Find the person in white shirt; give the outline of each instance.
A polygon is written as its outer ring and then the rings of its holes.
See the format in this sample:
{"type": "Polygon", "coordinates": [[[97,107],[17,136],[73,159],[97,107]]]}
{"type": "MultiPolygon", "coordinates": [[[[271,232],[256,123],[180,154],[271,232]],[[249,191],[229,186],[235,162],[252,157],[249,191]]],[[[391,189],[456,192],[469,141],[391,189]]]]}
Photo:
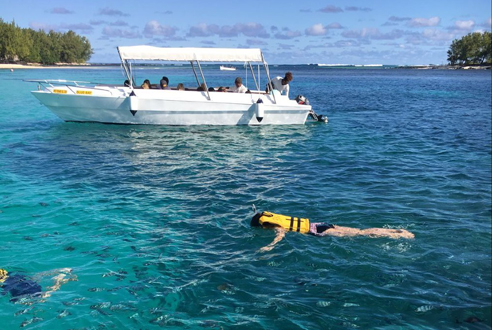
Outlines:
{"type": "MultiPolygon", "coordinates": [[[[273,85],[273,89],[274,89],[278,90],[282,95],[283,91],[288,98],[289,92],[289,84],[293,79],[292,73],[291,72],[287,72],[284,78],[283,78],[279,76],[271,80],[271,84],[273,85]]],[[[270,87],[271,86],[267,85],[267,92],[270,92],[270,87]]]]}
{"type": "Polygon", "coordinates": [[[238,76],[235,80],[235,84],[233,87],[229,88],[229,91],[237,93],[246,93],[248,90],[249,89],[242,84],[242,79],[239,77],[238,76]]]}

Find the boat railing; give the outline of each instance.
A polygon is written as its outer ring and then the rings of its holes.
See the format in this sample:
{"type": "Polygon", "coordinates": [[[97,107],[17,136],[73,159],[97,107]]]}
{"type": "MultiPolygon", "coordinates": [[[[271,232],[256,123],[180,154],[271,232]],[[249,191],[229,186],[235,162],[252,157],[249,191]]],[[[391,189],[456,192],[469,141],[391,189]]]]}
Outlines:
{"type": "Polygon", "coordinates": [[[58,80],[24,80],[27,82],[34,82],[38,83],[38,90],[44,90],[48,92],[53,93],[54,92],[47,87],[55,88],[58,86],[63,86],[65,87],[75,94],[76,94],[76,91],[72,89],[74,87],[102,91],[107,92],[113,95],[112,91],[107,88],[99,88],[103,86],[106,87],[116,88],[122,86],[108,84],[104,85],[96,83],[85,81],[77,81],[57,79],[58,80]],[[85,84],[93,85],[94,86],[89,86],[85,84]]]}

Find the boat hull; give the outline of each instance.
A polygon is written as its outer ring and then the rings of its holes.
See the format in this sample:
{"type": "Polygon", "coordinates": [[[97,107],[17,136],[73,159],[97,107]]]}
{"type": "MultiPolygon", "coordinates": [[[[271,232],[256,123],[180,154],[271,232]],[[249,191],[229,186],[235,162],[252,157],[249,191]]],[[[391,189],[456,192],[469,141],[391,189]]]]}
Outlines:
{"type": "Polygon", "coordinates": [[[274,100],[273,95],[227,93],[213,92],[209,93],[192,91],[135,90],[132,96],[130,90],[112,91],[108,93],[93,93],[89,95],[65,93],[54,93],[50,91],[32,91],[33,95],[56,115],[64,121],[79,122],[94,122],[114,124],[179,125],[282,125],[305,124],[311,106],[300,105],[284,96],[276,95],[274,100]]]}

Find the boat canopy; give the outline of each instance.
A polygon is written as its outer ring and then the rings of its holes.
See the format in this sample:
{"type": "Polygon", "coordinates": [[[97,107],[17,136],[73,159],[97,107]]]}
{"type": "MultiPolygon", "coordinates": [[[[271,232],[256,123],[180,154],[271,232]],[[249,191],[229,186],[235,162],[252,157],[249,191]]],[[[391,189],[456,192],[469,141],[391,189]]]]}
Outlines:
{"type": "Polygon", "coordinates": [[[122,61],[131,60],[148,60],[171,61],[189,61],[212,62],[257,62],[264,63],[263,55],[260,49],[215,48],[167,48],[142,45],[140,46],[123,46],[117,47],[122,61]]]}

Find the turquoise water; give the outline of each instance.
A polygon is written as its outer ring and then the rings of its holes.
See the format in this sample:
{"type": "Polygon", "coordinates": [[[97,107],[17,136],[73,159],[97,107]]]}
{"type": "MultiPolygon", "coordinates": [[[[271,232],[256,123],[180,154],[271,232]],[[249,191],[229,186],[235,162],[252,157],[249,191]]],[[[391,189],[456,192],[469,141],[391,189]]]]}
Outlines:
{"type": "MultiPolygon", "coordinates": [[[[65,284],[47,300],[29,305],[9,303],[9,296],[0,296],[1,329],[160,329],[491,329],[491,71],[391,70],[341,70],[302,66],[271,68],[273,75],[293,71],[291,98],[300,93],[308,97],[317,112],[329,115],[329,123],[282,127],[159,127],[64,123],[48,111],[28,92],[37,86],[23,79],[66,79],[118,83],[124,80],[119,69],[60,69],[0,71],[1,124],[0,131],[0,267],[30,275],[69,266],[79,279],[65,284]],[[405,228],[416,234],[415,240],[319,237],[290,233],[269,253],[256,252],[275,238],[272,231],[249,228],[253,203],[258,209],[361,228],[378,227],[405,228]]],[[[231,85],[236,74],[208,68],[205,73],[210,85],[231,85]]],[[[178,82],[193,83],[183,68],[167,68],[165,73],[173,85],[178,82]]],[[[139,70],[139,79],[149,78],[155,83],[163,74],[160,69],[139,70]]],[[[53,283],[49,276],[39,280],[44,289],[53,283]]]]}

